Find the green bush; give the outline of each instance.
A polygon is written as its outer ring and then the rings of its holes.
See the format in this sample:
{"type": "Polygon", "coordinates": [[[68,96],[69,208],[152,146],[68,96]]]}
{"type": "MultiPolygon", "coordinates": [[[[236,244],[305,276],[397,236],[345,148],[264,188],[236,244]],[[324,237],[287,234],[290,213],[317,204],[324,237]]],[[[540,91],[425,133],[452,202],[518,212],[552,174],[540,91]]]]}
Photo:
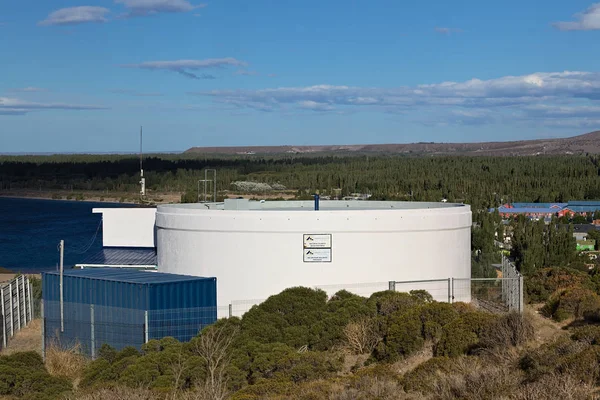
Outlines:
{"type": "Polygon", "coordinates": [[[375,304],[367,299],[345,291],[338,292],[327,302],[327,294],[323,291],[299,287],[284,290],[278,295],[269,297],[266,301],[254,307],[244,315],[241,325],[241,330],[244,336],[261,343],[282,343],[297,349],[305,345],[312,350],[328,350],[342,343],[344,327],[351,321],[361,317],[375,315],[375,304]]]}
{"type": "Polygon", "coordinates": [[[129,366],[134,365],[140,354],[135,348],[129,347],[124,348],[122,351],[118,352],[111,347],[105,344],[99,350],[99,357],[95,360],[88,364],[83,373],[83,377],[81,383],[81,387],[93,387],[105,384],[111,382],[115,382],[119,380],[122,374],[129,366]]]}
{"type": "Polygon", "coordinates": [[[307,345],[311,348],[319,341],[321,332],[309,329],[323,320],[327,305],[327,294],[323,291],[299,287],[284,290],[279,294],[270,297],[260,305],[252,307],[244,316],[242,320],[242,329],[246,335],[259,342],[264,343],[280,342],[295,347],[307,345]]]}
{"type": "Polygon", "coordinates": [[[595,345],[600,345],[600,326],[587,325],[581,327],[575,328],[572,333],[571,338],[576,341],[582,342],[595,345]]]}
{"type": "Polygon", "coordinates": [[[455,360],[447,357],[434,357],[420,364],[412,370],[406,373],[402,378],[402,384],[407,392],[414,391],[424,393],[430,393],[434,391],[435,380],[437,375],[441,373],[446,374],[455,370],[455,360]]]}
{"type": "Polygon", "coordinates": [[[391,362],[410,355],[422,348],[424,344],[424,340],[422,336],[423,326],[420,316],[418,306],[406,311],[400,310],[388,317],[378,317],[386,322],[380,322],[380,333],[382,340],[375,348],[373,352],[373,357],[377,360],[391,362]]]}
{"type": "MultiPolygon", "coordinates": [[[[567,337],[563,337],[551,343],[545,344],[536,349],[529,351],[522,356],[519,361],[519,366],[526,374],[528,381],[536,381],[540,379],[544,376],[551,376],[561,371],[569,373],[567,366],[573,366],[573,361],[594,349],[594,347],[586,343],[574,341],[567,337]]],[[[591,364],[587,366],[591,371],[598,366],[591,364]]],[[[586,362],[590,361],[585,357],[586,362]]]]}
{"type": "Polygon", "coordinates": [[[247,374],[248,383],[253,384],[263,379],[274,379],[281,381],[299,382],[327,377],[341,370],[343,363],[343,357],[327,352],[299,352],[290,346],[280,343],[265,344],[254,342],[248,342],[244,348],[236,349],[232,361],[235,367],[247,374]]]}
{"type": "Polygon", "coordinates": [[[411,296],[420,300],[424,303],[431,303],[434,301],[432,295],[428,292],[425,290],[413,290],[409,292],[411,296]]]}
{"type": "Polygon", "coordinates": [[[467,312],[443,327],[442,334],[439,343],[435,346],[434,353],[437,356],[447,356],[454,357],[469,353],[477,347],[480,335],[497,319],[493,315],[481,312],[467,312]]]}
{"type": "Polygon", "coordinates": [[[596,289],[591,278],[587,273],[568,268],[560,267],[562,268],[546,268],[537,270],[535,273],[529,276],[524,280],[526,300],[529,303],[536,303],[547,302],[554,293],[558,290],[562,290],[574,287],[580,287],[592,290],[596,289]]]}
{"type": "Polygon", "coordinates": [[[422,333],[422,337],[427,340],[432,340],[436,343],[441,337],[443,327],[459,317],[459,314],[451,304],[446,303],[432,302],[434,303],[429,303],[421,307],[419,311],[420,318],[423,325],[422,333]]]}
{"type": "Polygon", "coordinates": [[[67,394],[72,390],[72,386],[68,379],[55,377],[51,376],[45,368],[41,356],[36,352],[23,352],[14,354],[7,356],[0,356],[0,396],[13,396],[19,398],[24,398],[40,400],[50,400],[58,398],[67,394]]]}
{"type": "Polygon", "coordinates": [[[374,307],[378,315],[383,316],[389,316],[400,311],[401,312],[406,311],[424,303],[422,299],[419,295],[413,296],[407,293],[391,291],[384,291],[373,293],[367,302],[373,307],[374,307]]]}
{"type": "Polygon", "coordinates": [[[600,309],[600,297],[592,290],[577,286],[569,288],[556,293],[549,299],[541,310],[542,314],[552,318],[559,322],[569,318],[581,318],[587,314],[589,318],[593,318],[594,312],[600,309]]]}

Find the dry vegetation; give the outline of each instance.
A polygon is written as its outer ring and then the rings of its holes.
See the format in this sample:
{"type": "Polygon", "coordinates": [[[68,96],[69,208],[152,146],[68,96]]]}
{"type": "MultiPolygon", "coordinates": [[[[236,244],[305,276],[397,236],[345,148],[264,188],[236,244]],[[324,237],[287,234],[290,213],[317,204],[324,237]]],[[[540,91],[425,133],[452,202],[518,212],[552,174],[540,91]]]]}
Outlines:
{"type": "Polygon", "coordinates": [[[29,325],[16,332],[14,337],[10,339],[8,347],[0,352],[0,355],[9,355],[18,352],[34,351],[40,354],[42,350],[41,341],[41,319],[33,319],[29,325]]]}
{"type": "MultiPolygon", "coordinates": [[[[573,328],[573,321],[558,323],[542,316],[535,307],[529,307],[524,315],[508,314],[496,319],[480,334],[478,344],[467,355],[435,357],[436,346],[440,344],[442,332],[435,331],[421,349],[393,362],[376,362],[368,356],[382,340],[373,320],[361,317],[346,325],[342,333],[347,366],[335,375],[291,382],[279,379],[260,379],[238,391],[230,390],[231,350],[240,334],[238,326],[221,325],[194,339],[187,347],[193,358],[183,357],[184,348],[175,342],[163,341],[154,343],[144,351],[158,356],[163,351],[171,352],[167,362],[160,365],[167,373],[174,389],[165,391],[142,382],[134,383],[116,379],[99,385],[79,384],[91,364],[80,355],[77,346],[64,350],[52,345],[47,348],[45,368],[54,379],[67,379],[74,386],[72,391],[59,397],[38,397],[42,399],[60,398],[68,400],[226,400],[280,399],[303,400],[323,399],[336,400],[398,399],[415,400],[480,400],[495,399],[518,400],[591,400],[600,398],[597,386],[600,380],[600,327],[589,325],[573,328]],[[190,386],[189,376],[198,365],[204,365],[202,377],[190,386]]],[[[11,352],[30,350],[32,346],[24,337],[36,332],[39,338],[39,321],[35,321],[30,329],[19,332],[11,343],[11,352]]],[[[125,368],[135,362],[131,354],[116,363],[125,368]]],[[[474,311],[458,304],[459,315],[470,315],[474,311]]],[[[119,357],[116,352],[104,357],[119,357]]]]}
{"type": "Polygon", "coordinates": [[[50,344],[46,349],[46,355],[45,364],[49,373],[54,376],[67,378],[77,384],[86,365],[87,360],[81,353],[79,345],[75,345],[69,348],[63,349],[55,344],[50,344]]]}

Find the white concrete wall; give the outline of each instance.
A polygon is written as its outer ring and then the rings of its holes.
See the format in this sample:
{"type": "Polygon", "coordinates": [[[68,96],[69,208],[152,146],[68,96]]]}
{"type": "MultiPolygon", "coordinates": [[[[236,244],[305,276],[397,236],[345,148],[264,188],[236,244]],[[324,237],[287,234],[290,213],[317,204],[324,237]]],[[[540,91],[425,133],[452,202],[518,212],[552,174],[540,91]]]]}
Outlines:
{"type": "Polygon", "coordinates": [[[156,208],[94,208],[92,213],[101,213],[103,224],[103,247],[155,247],[155,230],[156,208]]]}
{"type": "MultiPolygon", "coordinates": [[[[251,210],[209,210],[192,205],[167,205],[158,207],[156,222],[157,226],[158,271],[199,276],[217,276],[218,304],[222,306],[238,300],[264,299],[290,286],[336,285],[337,290],[345,285],[378,282],[453,278],[471,278],[470,251],[471,210],[468,205],[463,206],[423,209],[333,210],[308,211],[288,210],[255,211],[251,210]],[[328,263],[303,263],[303,234],[332,234],[332,260],[328,263]]],[[[439,300],[447,300],[447,281],[425,287],[439,300]]],[[[355,292],[366,295],[382,289],[379,284],[372,287],[361,286],[355,292]]],[[[470,290],[456,300],[470,301],[470,290]]]]}

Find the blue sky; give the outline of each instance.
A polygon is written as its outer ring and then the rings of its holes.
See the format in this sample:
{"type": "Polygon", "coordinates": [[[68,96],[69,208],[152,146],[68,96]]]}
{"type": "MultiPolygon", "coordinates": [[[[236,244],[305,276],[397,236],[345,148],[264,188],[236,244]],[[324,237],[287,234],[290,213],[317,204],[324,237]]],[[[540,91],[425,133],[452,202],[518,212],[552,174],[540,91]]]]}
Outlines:
{"type": "Polygon", "coordinates": [[[381,0],[274,1],[184,0],[21,0],[0,2],[0,152],[73,152],[136,151],[139,126],[144,125],[145,148],[149,151],[183,150],[193,146],[276,145],[486,141],[572,136],[600,128],[600,4],[587,1],[431,1],[409,2],[381,0]]]}

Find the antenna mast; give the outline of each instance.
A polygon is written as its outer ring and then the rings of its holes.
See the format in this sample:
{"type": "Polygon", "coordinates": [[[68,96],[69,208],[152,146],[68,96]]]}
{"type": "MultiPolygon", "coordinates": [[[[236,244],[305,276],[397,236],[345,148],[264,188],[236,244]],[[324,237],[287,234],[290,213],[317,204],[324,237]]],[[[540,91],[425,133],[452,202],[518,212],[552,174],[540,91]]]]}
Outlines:
{"type": "Polygon", "coordinates": [[[142,163],[143,157],[142,149],[143,139],[142,126],[140,126],[140,177],[141,179],[139,183],[141,184],[140,194],[142,197],[145,196],[146,192],[145,183],[145,179],[143,173],[143,167],[142,163]]]}

